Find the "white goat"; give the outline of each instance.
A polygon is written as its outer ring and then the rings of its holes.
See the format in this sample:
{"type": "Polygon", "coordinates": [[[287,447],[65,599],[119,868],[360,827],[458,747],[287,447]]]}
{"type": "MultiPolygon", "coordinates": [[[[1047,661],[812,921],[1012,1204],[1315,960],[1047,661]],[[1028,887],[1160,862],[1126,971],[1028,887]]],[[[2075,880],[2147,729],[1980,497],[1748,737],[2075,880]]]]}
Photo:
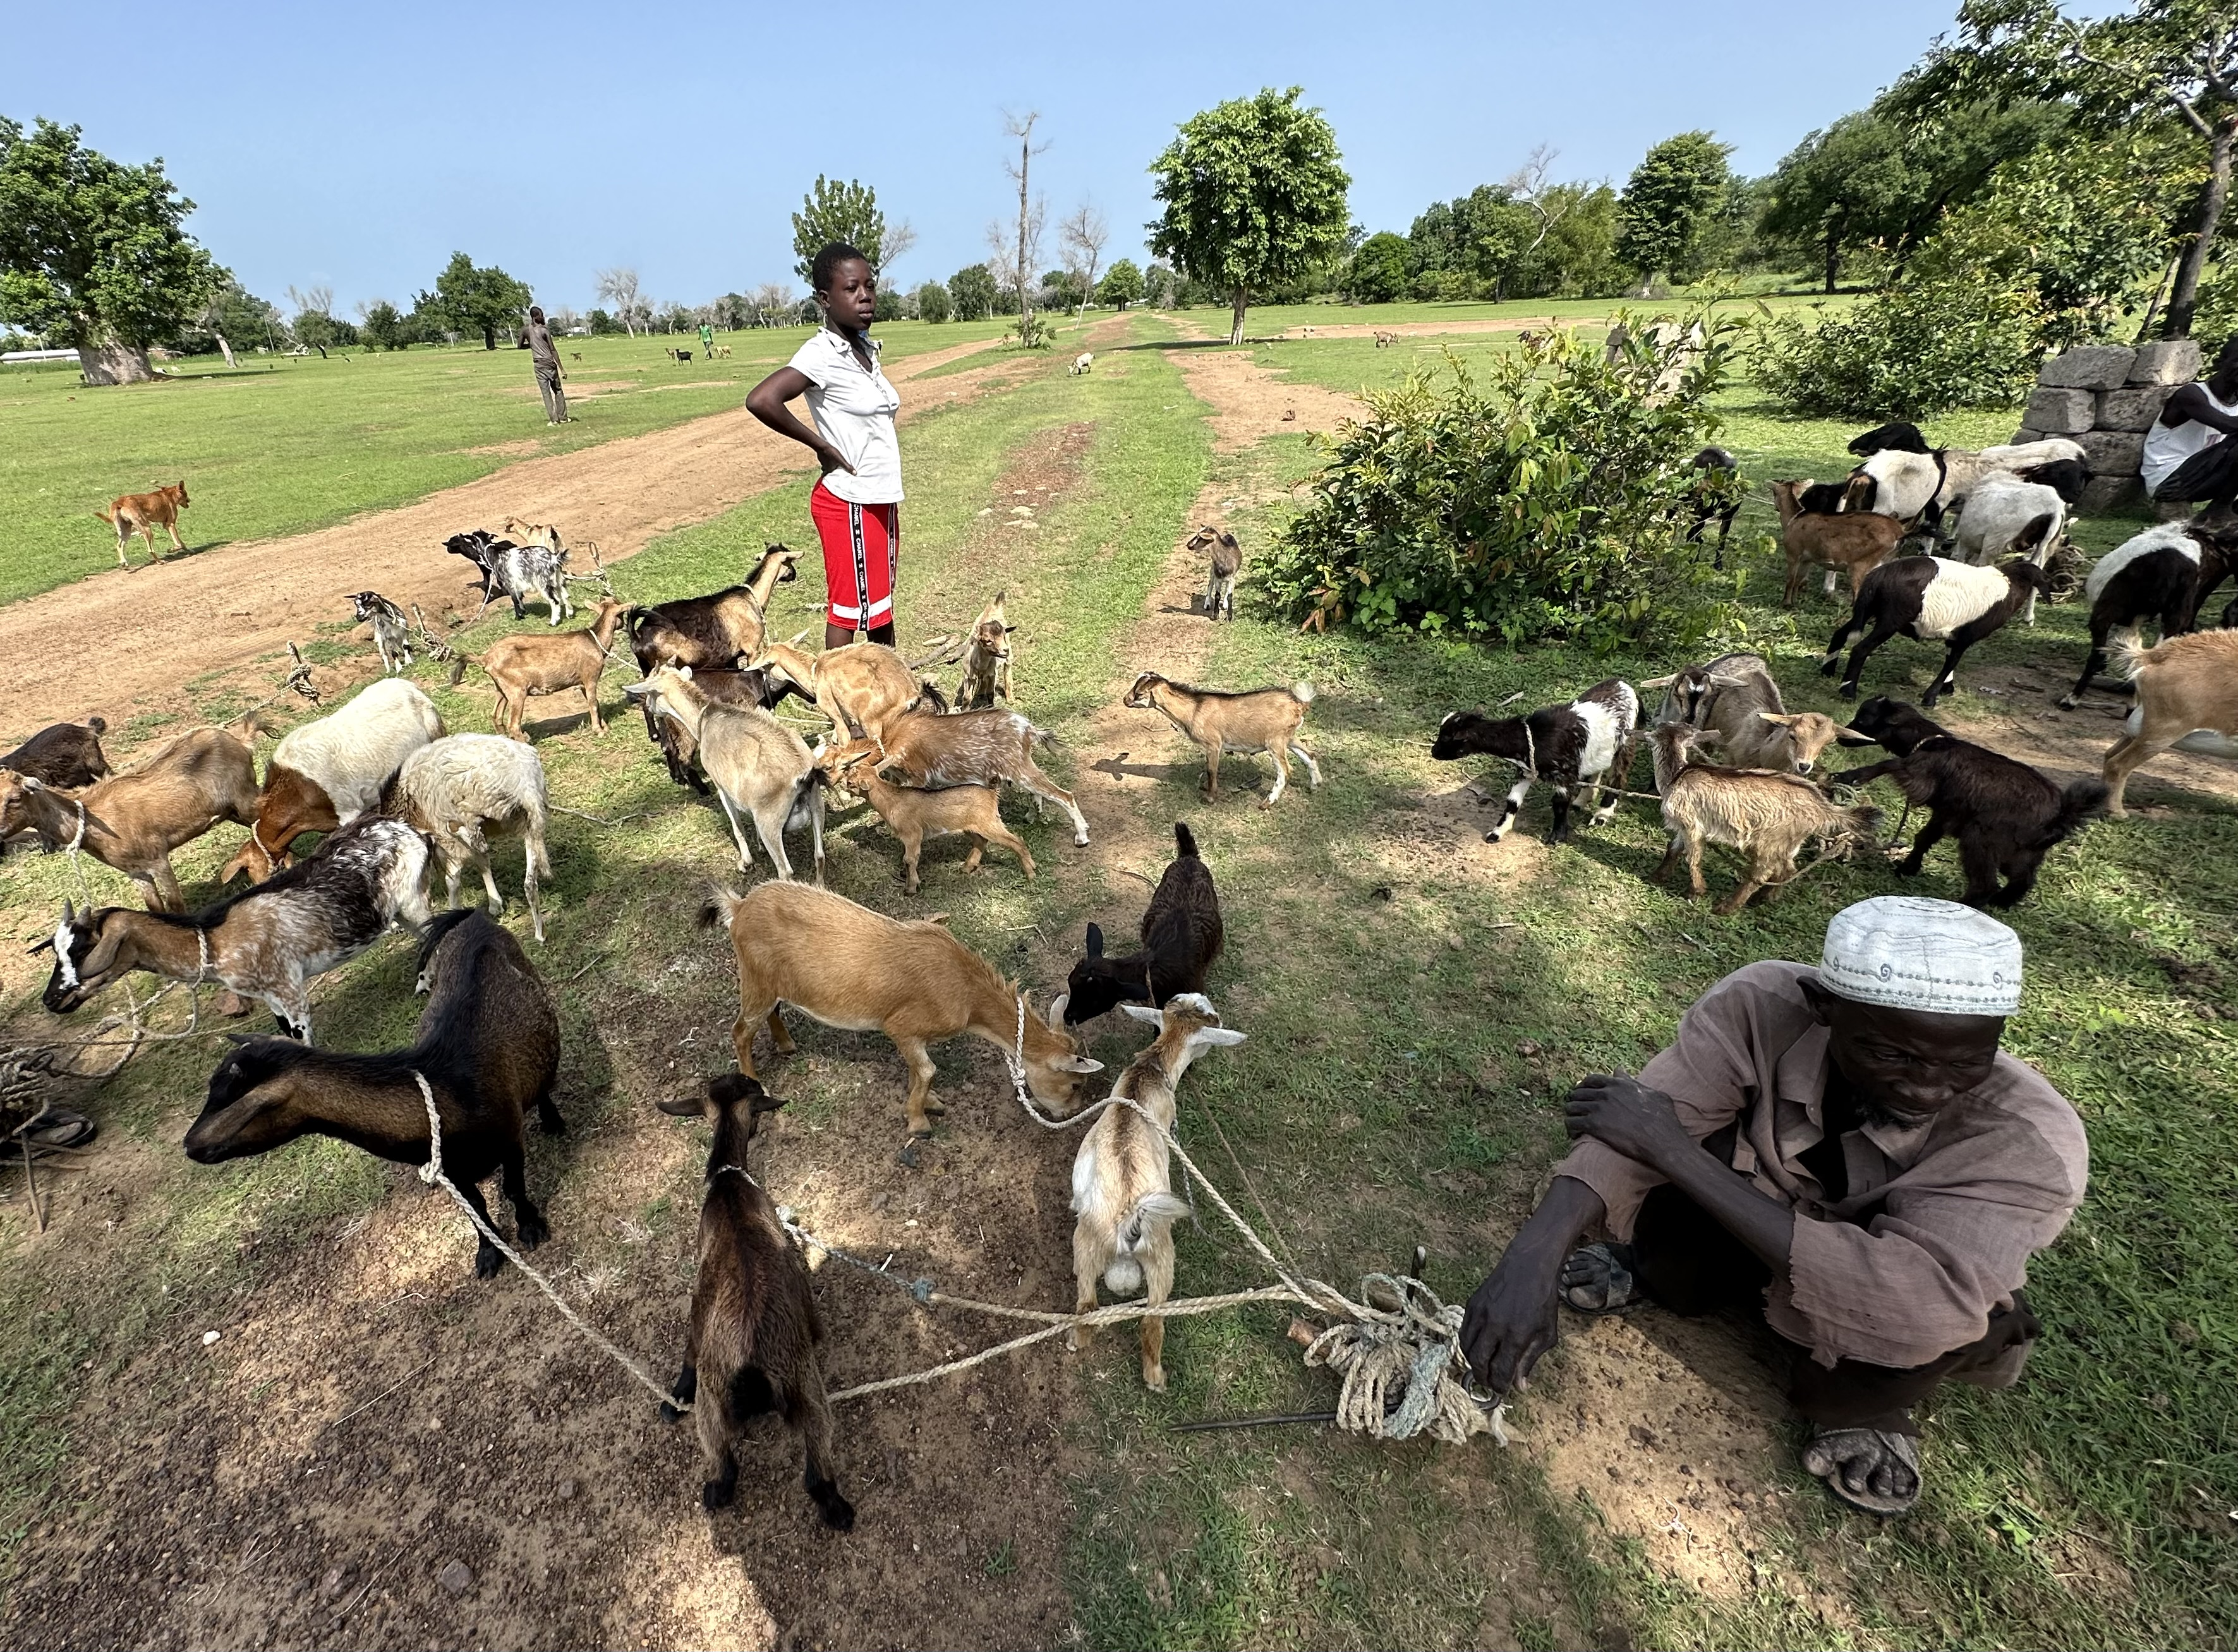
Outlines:
{"type": "MultiPolygon", "coordinates": [[[[2046,485],[2024,481],[2005,472],[1985,474],[1970,491],[1955,533],[1960,559],[1976,565],[1989,565],[2016,552],[2022,539],[2042,517],[2050,516],[2051,525],[2026,554],[2040,566],[2047,565],[2063,537],[2067,523],[2067,506],[2056,490],[2046,485]]],[[[2035,624],[2036,593],[2031,591],[2023,616],[2028,624],[2035,624]]]]}
{"type": "Polygon", "coordinates": [[[817,882],[824,882],[824,798],[815,759],[798,734],[758,707],[712,703],[696,688],[690,667],[661,666],[625,691],[632,698],[651,701],[659,715],[672,717],[692,736],[700,763],[715,789],[738,845],[740,871],[750,870],[752,859],[739,816],[750,816],[780,879],[794,875],[782,840],[785,829],[804,816],[811,829],[817,882]]]}
{"type": "MultiPolygon", "coordinates": [[[[1129,1064],[1111,1094],[1134,1100],[1152,1116],[1166,1135],[1131,1108],[1111,1103],[1091,1127],[1075,1159],[1071,1204],[1076,1218],[1073,1245],[1078,1312],[1096,1308],[1098,1280],[1121,1296],[1142,1289],[1148,1305],[1162,1305],[1171,1293],[1175,1264],[1170,1227],[1189,1207],[1171,1192],[1168,1138],[1175,1129],[1177,1087],[1192,1061],[1207,1047],[1241,1045],[1247,1035],[1222,1027],[1208,997],[1194,993],[1172,996],[1162,1011],[1135,1003],[1118,1006],[1128,1014],[1161,1028],[1159,1039],[1129,1064]]],[[[1147,1387],[1157,1392],[1167,1388],[1162,1362],[1163,1320],[1147,1315],[1141,1323],[1142,1374],[1147,1387]]]]}
{"type": "Polygon", "coordinates": [[[506,907],[491,869],[487,839],[492,835],[522,836],[525,858],[524,895],[537,941],[546,939],[536,898],[540,877],[552,875],[546,840],[548,818],[546,779],[534,749],[501,736],[470,733],[448,736],[418,749],[405,759],[391,796],[391,811],[428,836],[447,876],[446,906],[455,906],[463,867],[470,863],[479,870],[490,902],[500,915],[506,907]]]}
{"type": "Polygon", "coordinates": [[[222,884],[243,869],[256,882],[269,876],[299,834],[332,830],[374,809],[407,756],[447,732],[440,717],[424,692],[401,677],[377,680],[328,717],[298,726],[279,742],[268,767],[250,836],[221,873],[222,884]]]}
{"type": "Polygon", "coordinates": [[[1087,373],[1090,371],[1094,359],[1092,352],[1083,352],[1076,357],[1069,370],[1071,375],[1079,375],[1087,373]]]}

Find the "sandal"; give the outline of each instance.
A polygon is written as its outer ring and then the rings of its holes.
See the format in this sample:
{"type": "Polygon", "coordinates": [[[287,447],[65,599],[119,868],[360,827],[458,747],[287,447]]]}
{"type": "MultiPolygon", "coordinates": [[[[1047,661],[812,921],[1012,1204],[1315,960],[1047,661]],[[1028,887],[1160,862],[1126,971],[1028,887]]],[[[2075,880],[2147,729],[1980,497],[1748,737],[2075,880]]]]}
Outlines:
{"type": "Polygon", "coordinates": [[[1644,1304],[1633,1273],[1634,1258],[1631,1246],[1612,1243],[1592,1243],[1573,1252],[1566,1261],[1559,1279],[1561,1301],[1573,1311],[1593,1318],[1628,1313],[1644,1304]]]}
{"type": "Polygon", "coordinates": [[[1852,1507],[1885,1518],[1905,1515],[1917,1505],[1922,1485],[1919,1445],[1917,1437],[1892,1431],[1858,1427],[1833,1429],[1818,1427],[1801,1454],[1804,1470],[1823,1481],[1834,1496],[1852,1507]]]}
{"type": "Polygon", "coordinates": [[[50,1106],[10,1133],[12,1140],[28,1146],[35,1154],[50,1150],[79,1147],[91,1141],[98,1128],[89,1117],[50,1106]]]}

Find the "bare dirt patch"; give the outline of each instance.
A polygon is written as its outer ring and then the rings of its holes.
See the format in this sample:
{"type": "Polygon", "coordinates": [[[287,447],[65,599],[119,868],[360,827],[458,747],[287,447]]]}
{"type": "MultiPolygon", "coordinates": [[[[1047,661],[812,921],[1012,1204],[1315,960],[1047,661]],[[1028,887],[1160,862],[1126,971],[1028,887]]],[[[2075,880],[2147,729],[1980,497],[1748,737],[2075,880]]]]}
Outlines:
{"type": "Polygon", "coordinates": [[[1214,407],[1213,425],[1217,449],[1223,452],[1238,452],[1273,435],[1308,433],[1329,433],[1347,420],[1357,419],[1363,409],[1359,399],[1310,384],[1289,382],[1258,366],[1248,353],[1195,349],[1171,352],[1171,359],[1182,368],[1191,392],[1214,407]]]}
{"type": "MultiPolygon", "coordinates": [[[[98,710],[115,725],[138,710],[186,710],[185,683],[207,673],[238,671],[347,616],[346,593],[371,587],[401,604],[420,603],[432,618],[461,598],[463,565],[441,552],[442,540],[466,527],[495,525],[509,515],[560,525],[573,541],[595,540],[609,564],[626,558],[663,532],[716,515],[804,468],[798,448],[764,430],[741,406],[659,432],[523,462],[408,505],[284,540],[239,544],[96,575],[0,610],[0,702],[23,731],[98,710]],[[82,676],[52,669],[55,638],[98,638],[104,662],[97,705],[82,676]]],[[[904,403],[903,418],[971,397],[1004,373],[1000,362],[954,374],[904,403]]],[[[891,373],[899,382],[990,346],[972,343],[898,362],[891,373]]]]}

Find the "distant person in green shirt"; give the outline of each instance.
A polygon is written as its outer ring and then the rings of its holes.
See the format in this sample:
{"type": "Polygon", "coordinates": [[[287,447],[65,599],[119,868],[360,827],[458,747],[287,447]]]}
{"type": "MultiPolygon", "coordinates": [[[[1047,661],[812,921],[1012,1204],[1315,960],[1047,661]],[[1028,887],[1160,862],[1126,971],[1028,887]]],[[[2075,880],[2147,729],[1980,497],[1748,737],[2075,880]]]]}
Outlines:
{"type": "Polygon", "coordinates": [[[703,321],[698,329],[702,346],[704,356],[707,359],[712,360],[714,346],[713,335],[712,326],[703,321]]]}

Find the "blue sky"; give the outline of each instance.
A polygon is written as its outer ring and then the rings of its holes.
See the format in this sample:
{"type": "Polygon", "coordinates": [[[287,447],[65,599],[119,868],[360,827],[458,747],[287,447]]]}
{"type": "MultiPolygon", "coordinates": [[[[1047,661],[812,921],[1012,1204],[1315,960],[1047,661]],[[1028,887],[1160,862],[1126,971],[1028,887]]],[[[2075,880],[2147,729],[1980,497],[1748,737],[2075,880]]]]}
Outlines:
{"type": "Polygon", "coordinates": [[[791,274],[790,213],[818,172],[871,182],[890,217],[911,220],[921,241],[889,274],[906,286],[984,257],[984,226],[1006,210],[1002,110],[1039,108],[1049,149],[1035,165],[1052,222],[1084,199],[1102,208],[1114,231],[1108,256],[1136,256],[1152,208],[1144,169],[1191,112],[1266,85],[1301,84],[1333,120],[1352,175],[1354,217],[1401,232],[1425,203],[1501,177],[1542,141],[1559,149],[1558,175],[1622,180],[1649,142],[1698,125],[1737,145],[1736,166],[1765,172],[1805,132],[1869,100],[1950,22],[1955,0],[1884,0],[1865,25],[1853,6],[1733,0],[1716,8],[1600,3],[1406,8],[1318,3],[1114,9],[930,3],[725,7],[661,0],[631,4],[296,6],[75,0],[12,10],[0,56],[0,113],[80,123],[89,143],[123,160],[160,155],[197,208],[192,230],[257,294],[283,302],[286,286],[332,285],[339,314],[377,296],[407,303],[457,248],[530,281],[545,302],[589,306],[595,268],[634,264],[651,298],[692,302],[791,274]]]}

